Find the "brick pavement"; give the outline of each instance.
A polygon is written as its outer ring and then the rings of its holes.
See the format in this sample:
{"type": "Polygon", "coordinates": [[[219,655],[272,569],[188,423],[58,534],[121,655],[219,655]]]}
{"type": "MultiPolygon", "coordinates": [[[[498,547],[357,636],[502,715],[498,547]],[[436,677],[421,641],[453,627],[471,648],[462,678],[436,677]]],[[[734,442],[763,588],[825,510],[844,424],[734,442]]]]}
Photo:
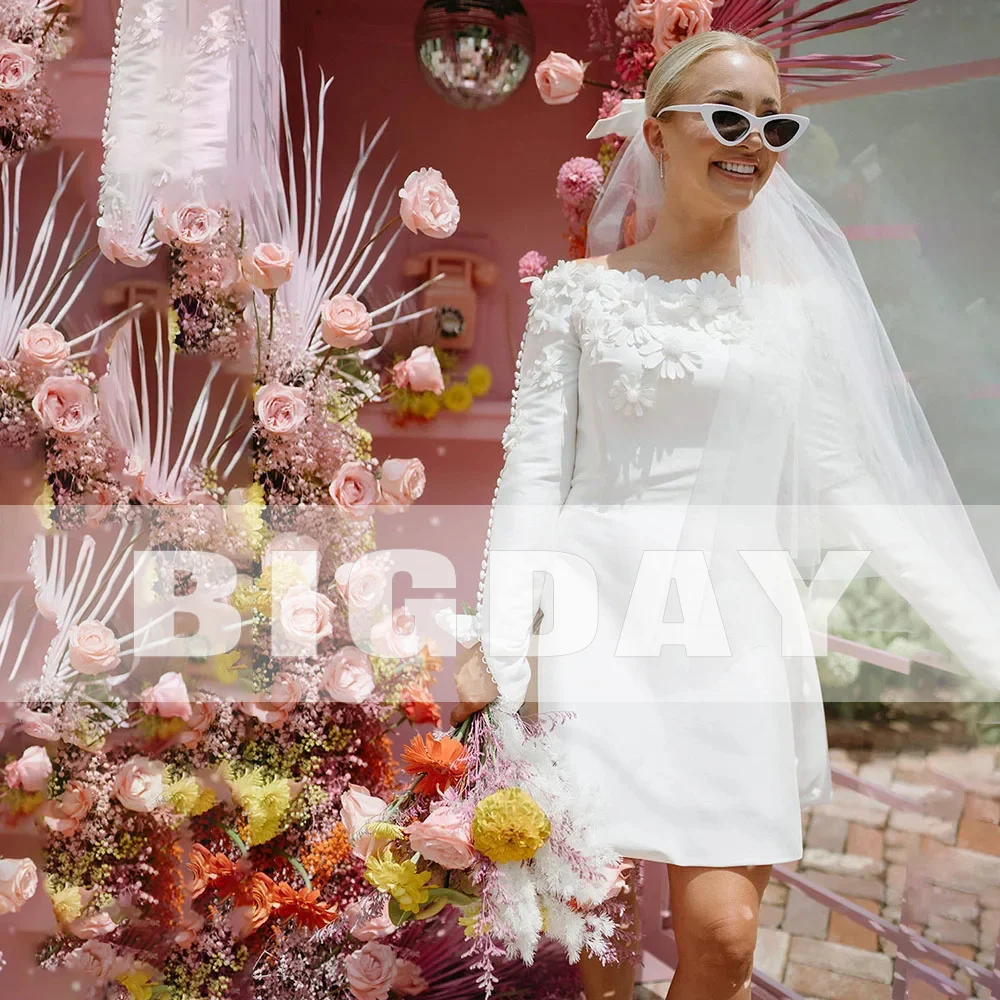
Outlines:
{"type": "MultiPolygon", "coordinates": [[[[997,747],[898,754],[833,751],[834,764],[900,794],[926,802],[926,815],[895,809],[838,786],[833,801],[803,813],[805,856],[792,867],[886,919],[898,922],[908,875],[923,872],[926,878],[906,897],[913,914],[909,924],[932,941],[992,969],[1000,930],[1000,751],[997,747]]],[[[890,1000],[895,946],[872,931],[772,879],[764,895],[755,965],[811,1000],[890,1000]]],[[[911,985],[908,1000],[937,1000],[943,995],[920,982],[911,985]]],[[[647,1000],[666,995],[667,981],[638,987],[635,997],[647,1000]]],[[[950,975],[950,966],[929,962],[950,975]]]]}

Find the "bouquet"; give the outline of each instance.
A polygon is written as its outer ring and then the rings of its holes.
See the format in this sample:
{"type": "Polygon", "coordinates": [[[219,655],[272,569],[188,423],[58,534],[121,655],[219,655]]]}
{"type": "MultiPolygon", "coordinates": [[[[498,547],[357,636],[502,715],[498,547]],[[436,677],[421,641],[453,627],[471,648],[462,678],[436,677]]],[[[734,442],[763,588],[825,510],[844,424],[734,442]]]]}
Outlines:
{"type": "Polygon", "coordinates": [[[469,942],[463,955],[479,973],[479,985],[488,998],[496,983],[494,960],[516,958],[531,965],[544,935],[562,945],[571,964],[577,962],[584,948],[607,964],[631,952],[636,942],[620,931],[628,926],[627,905],[622,895],[630,863],[599,843],[588,823],[590,804],[580,799],[562,764],[555,731],[562,717],[552,712],[529,721],[490,705],[447,733],[437,731],[413,738],[402,754],[403,769],[416,778],[408,790],[388,804],[371,802],[371,818],[351,831],[355,852],[365,857],[365,878],[377,891],[367,904],[374,913],[383,909],[396,927],[427,919],[452,906],[469,942]]]}

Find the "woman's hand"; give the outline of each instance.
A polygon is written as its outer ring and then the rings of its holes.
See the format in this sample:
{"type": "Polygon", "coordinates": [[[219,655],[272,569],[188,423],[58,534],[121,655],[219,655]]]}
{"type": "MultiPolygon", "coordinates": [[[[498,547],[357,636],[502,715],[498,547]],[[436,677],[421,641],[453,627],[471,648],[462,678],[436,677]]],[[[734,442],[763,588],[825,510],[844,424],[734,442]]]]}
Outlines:
{"type": "Polygon", "coordinates": [[[453,726],[459,725],[475,712],[484,708],[497,698],[499,691],[482,657],[482,648],[480,643],[476,648],[472,655],[457,668],[454,675],[459,702],[453,709],[450,716],[450,721],[453,726]]]}

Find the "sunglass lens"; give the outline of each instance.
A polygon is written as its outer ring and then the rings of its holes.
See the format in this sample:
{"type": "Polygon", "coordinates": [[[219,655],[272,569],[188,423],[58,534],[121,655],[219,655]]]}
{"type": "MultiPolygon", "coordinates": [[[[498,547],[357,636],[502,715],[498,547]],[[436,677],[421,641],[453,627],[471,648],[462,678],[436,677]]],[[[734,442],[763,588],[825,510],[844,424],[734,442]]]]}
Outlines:
{"type": "Polygon", "coordinates": [[[712,120],[719,133],[726,141],[735,142],[739,141],[749,132],[750,126],[748,119],[737,111],[715,110],[712,114],[712,120]]]}
{"type": "Polygon", "coordinates": [[[789,145],[799,134],[801,127],[800,123],[793,119],[784,117],[775,117],[768,121],[763,130],[765,138],[772,146],[781,147],[789,145]]]}

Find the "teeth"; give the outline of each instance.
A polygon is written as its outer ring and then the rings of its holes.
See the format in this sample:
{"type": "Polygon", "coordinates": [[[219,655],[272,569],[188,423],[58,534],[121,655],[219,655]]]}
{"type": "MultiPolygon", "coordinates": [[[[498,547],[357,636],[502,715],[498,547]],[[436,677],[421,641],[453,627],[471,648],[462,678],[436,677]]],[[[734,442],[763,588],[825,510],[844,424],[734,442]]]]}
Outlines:
{"type": "Polygon", "coordinates": [[[755,165],[745,163],[723,162],[718,162],[717,165],[722,169],[728,172],[747,175],[755,173],[756,169],[755,165]]]}

